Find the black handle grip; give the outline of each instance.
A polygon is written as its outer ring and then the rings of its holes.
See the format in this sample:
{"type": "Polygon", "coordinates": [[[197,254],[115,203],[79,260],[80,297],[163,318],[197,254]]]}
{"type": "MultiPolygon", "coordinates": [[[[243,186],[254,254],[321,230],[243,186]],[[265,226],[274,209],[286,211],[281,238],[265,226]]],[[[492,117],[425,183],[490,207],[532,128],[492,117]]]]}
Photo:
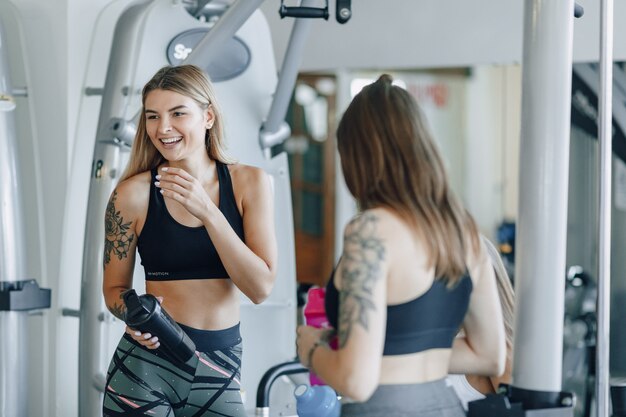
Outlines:
{"type": "Polygon", "coordinates": [[[336,19],[338,23],[344,24],[350,19],[352,15],[351,6],[351,0],[337,0],[336,5],[336,19]]]}
{"type": "Polygon", "coordinates": [[[287,17],[302,18],[323,18],[327,21],[329,17],[328,7],[324,8],[304,7],[288,7],[281,5],[279,12],[281,18],[287,17]]]}
{"type": "Polygon", "coordinates": [[[583,16],[584,14],[584,7],[577,3],[575,3],[574,8],[574,16],[575,18],[579,18],[583,16]]]}

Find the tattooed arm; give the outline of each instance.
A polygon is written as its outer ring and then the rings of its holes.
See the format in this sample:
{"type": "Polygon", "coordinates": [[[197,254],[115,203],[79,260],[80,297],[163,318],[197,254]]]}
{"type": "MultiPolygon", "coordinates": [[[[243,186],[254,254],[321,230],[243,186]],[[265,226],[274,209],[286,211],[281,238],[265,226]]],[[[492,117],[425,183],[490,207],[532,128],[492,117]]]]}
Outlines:
{"type": "Polygon", "coordinates": [[[344,248],[342,258],[338,266],[335,278],[340,295],[339,320],[338,326],[339,348],[336,352],[324,346],[316,348],[313,355],[305,354],[313,344],[311,340],[319,336],[314,329],[302,326],[299,330],[299,355],[302,361],[312,360],[313,370],[329,385],[342,394],[359,401],[369,398],[378,384],[383,347],[386,316],[386,280],[388,265],[388,253],[384,231],[384,213],[379,210],[369,210],[352,220],[346,228],[344,235],[344,248]]]}
{"type": "Polygon", "coordinates": [[[122,298],[122,293],[131,288],[135,259],[137,240],[136,226],[137,222],[137,214],[143,209],[141,201],[136,195],[142,195],[139,189],[141,185],[137,179],[132,178],[120,184],[113,192],[107,206],[105,216],[105,236],[103,260],[104,273],[103,286],[103,292],[108,310],[119,319],[124,320],[125,308],[122,298]]]}

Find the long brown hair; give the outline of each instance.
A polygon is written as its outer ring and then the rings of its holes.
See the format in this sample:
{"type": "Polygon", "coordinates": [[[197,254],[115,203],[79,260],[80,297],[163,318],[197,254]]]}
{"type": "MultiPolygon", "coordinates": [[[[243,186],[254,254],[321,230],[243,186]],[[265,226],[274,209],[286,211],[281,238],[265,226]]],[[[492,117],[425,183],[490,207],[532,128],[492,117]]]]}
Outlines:
{"type": "Polygon", "coordinates": [[[148,94],[154,90],[159,89],[172,91],[186,96],[192,99],[204,110],[212,107],[215,117],[211,130],[207,129],[205,137],[205,144],[207,152],[210,158],[225,163],[234,162],[227,155],[225,151],[225,141],[223,131],[223,118],[216,100],[216,96],[212,85],[208,77],[199,67],[192,65],[182,65],[180,66],[167,66],[160,69],[144,87],[142,91],[142,108],[138,123],[137,130],[126,169],[121,177],[120,182],[137,174],[154,168],[162,164],[165,160],[152,143],[146,132],[145,115],[145,101],[148,94]]]}
{"type": "Polygon", "coordinates": [[[467,271],[466,264],[467,247],[470,241],[474,249],[480,247],[476,223],[457,200],[449,186],[442,159],[427,127],[425,119],[417,103],[407,91],[392,84],[392,78],[385,74],[356,95],[342,117],[337,130],[337,139],[343,172],[348,188],[362,210],[375,207],[388,207],[398,212],[424,240],[437,278],[446,279],[452,285],[467,271]]]}

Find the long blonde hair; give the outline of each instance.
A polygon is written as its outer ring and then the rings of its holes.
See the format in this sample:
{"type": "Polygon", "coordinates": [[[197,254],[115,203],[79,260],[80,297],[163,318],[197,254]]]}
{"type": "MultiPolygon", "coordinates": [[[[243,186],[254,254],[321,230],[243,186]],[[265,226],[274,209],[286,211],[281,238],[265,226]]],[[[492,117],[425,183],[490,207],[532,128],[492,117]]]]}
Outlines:
{"type": "Polygon", "coordinates": [[[192,99],[204,110],[211,106],[215,116],[212,128],[206,130],[205,141],[207,153],[210,158],[225,163],[230,163],[234,161],[225,153],[225,141],[223,131],[223,118],[217,102],[213,87],[207,75],[198,67],[194,65],[182,65],[180,66],[167,66],[160,69],[144,87],[142,91],[142,108],[128,164],[121,178],[120,182],[139,173],[153,169],[162,164],[165,160],[152,143],[146,132],[145,115],[145,101],[148,94],[154,90],[159,89],[172,91],[186,96],[192,99]]]}
{"type": "Polygon", "coordinates": [[[385,74],[356,95],[342,117],[337,130],[337,140],[343,172],[348,188],[362,210],[379,206],[389,207],[397,211],[416,231],[424,240],[437,277],[453,284],[467,272],[466,261],[469,242],[475,250],[479,247],[478,231],[474,221],[457,200],[449,186],[444,166],[438,150],[428,130],[425,119],[417,103],[407,91],[392,84],[392,78],[385,74]]]}
{"type": "Polygon", "coordinates": [[[480,236],[488,254],[495,273],[498,292],[502,312],[505,331],[505,336],[508,356],[513,348],[514,314],[514,292],[512,284],[499,252],[489,240],[483,236],[480,236]]]}

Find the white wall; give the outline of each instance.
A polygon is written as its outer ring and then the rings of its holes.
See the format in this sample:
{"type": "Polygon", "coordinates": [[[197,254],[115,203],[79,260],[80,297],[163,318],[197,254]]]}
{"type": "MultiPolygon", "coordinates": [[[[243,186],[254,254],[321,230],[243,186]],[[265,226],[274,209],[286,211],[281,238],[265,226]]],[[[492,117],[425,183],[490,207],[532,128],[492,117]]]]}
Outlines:
{"type": "Polygon", "coordinates": [[[504,219],[515,220],[517,216],[518,175],[521,104],[521,71],[519,66],[481,66],[473,68],[468,85],[467,98],[465,109],[466,113],[465,174],[463,197],[468,209],[474,216],[482,233],[494,240],[497,225],[504,219]]]}
{"type": "MultiPolygon", "coordinates": [[[[362,69],[397,68],[461,67],[479,65],[520,63],[522,58],[524,0],[486,0],[464,1],[442,0],[395,0],[387,2],[376,0],[359,0],[352,2],[353,17],[343,26],[334,21],[334,1],[329,1],[331,16],[328,21],[316,20],[313,24],[303,63],[304,70],[313,70],[341,68],[357,68],[362,69]]],[[[574,21],[574,61],[597,61],[599,54],[599,2],[591,0],[576,0],[585,8],[585,16],[574,21]]],[[[287,43],[292,22],[289,18],[281,20],[278,14],[279,1],[267,0],[262,5],[274,34],[276,57],[281,63],[287,43]]],[[[614,6],[615,16],[614,55],[616,60],[626,60],[626,26],[618,24],[626,19],[626,2],[617,1],[614,6]]]]}
{"type": "MultiPolygon", "coordinates": [[[[389,3],[373,0],[352,1],[352,18],[344,25],[338,24],[334,18],[334,1],[330,1],[331,15],[329,21],[319,20],[313,22],[310,39],[307,43],[307,52],[303,62],[303,69],[310,70],[341,68],[410,68],[470,66],[476,63],[513,62],[521,58],[522,34],[522,1],[511,0],[497,1],[482,0],[474,1],[428,0],[395,0],[389,3]]],[[[266,1],[262,5],[274,33],[276,56],[281,61],[285,50],[292,19],[279,19],[277,1],[266,1]]]]}

